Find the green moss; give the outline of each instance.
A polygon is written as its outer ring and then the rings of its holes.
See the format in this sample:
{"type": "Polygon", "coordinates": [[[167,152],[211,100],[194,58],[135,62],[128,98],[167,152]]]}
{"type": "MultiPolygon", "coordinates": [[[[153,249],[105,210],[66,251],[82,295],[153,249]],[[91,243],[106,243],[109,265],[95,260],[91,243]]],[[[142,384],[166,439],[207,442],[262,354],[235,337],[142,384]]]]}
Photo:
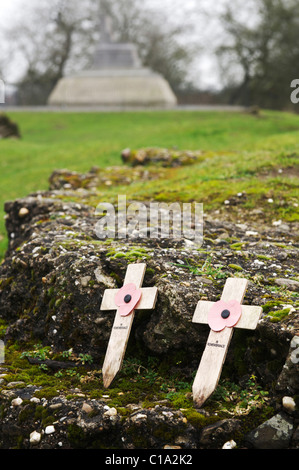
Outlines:
{"type": "Polygon", "coordinates": [[[251,411],[248,415],[244,416],[240,416],[239,418],[242,422],[240,430],[236,431],[232,437],[241,447],[245,444],[244,439],[249,432],[256,428],[261,424],[270,419],[275,413],[275,409],[271,406],[266,406],[261,409],[255,409],[251,411]]]}
{"type": "Polygon", "coordinates": [[[179,426],[175,427],[171,427],[166,423],[161,423],[152,431],[152,435],[166,444],[167,443],[174,443],[176,438],[181,434],[183,434],[186,427],[186,423],[181,423],[179,426]]]}
{"type": "Polygon", "coordinates": [[[236,250],[241,250],[245,245],[245,243],[241,242],[237,242],[230,245],[230,247],[231,249],[236,250]]]}
{"type": "Polygon", "coordinates": [[[10,277],[5,279],[0,279],[0,289],[3,289],[9,286],[14,281],[14,277],[10,277]]]}
{"type": "Polygon", "coordinates": [[[84,432],[79,426],[75,424],[72,424],[68,426],[67,431],[67,436],[70,443],[73,447],[79,449],[83,449],[87,447],[88,441],[84,432]]]}
{"type": "Polygon", "coordinates": [[[146,449],[150,447],[150,444],[147,439],[145,434],[141,428],[137,426],[130,426],[130,427],[126,429],[127,437],[128,435],[129,440],[131,440],[135,448],[140,449],[146,449]]]}
{"type": "Polygon", "coordinates": [[[22,405],[23,407],[19,414],[18,418],[18,422],[21,424],[27,421],[34,416],[35,412],[35,404],[30,402],[26,403],[24,401],[22,405]]]}
{"type": "Polygon", "coordinates": [[[270,311],[267,315],[269,317],[271,322],[274,323],[280,322],[282,320],[289,314],[290,310],[290,308],[285,308],[287,309],[278,310],[274,311],[270,311]]]}
{"type": "Polygon", "coordinates": [[[8,327],[9,326],[5,320],[1,319],[0,320],[0,338],[2,341],[5,337],[5,334],[8,327]]]}
{"type": "MultiPolygon", "coordinates": [[[[103,390],[99,389],[88,389],[89,394],[90,398],[95,399],[101,399],[103,394],[103,390]]],[[[84,387],[82,387],[83,392],[84,391],[84,387]]]]}
{"type": "Polygon", "coordinates": [[[230,264],[227,266],[235,271],[243,271],[243,268],[241,266],[234,264],[230,264]]]}
{"type": "Polygon", "coordinates": [[[43,390],[36,391],[34,395],[35,397],[39,398],[43,398],[50,399],[60,395],[59,394],[59,393],[55,387],[45,387],[41,389],[43,390]]]}
{"type": "Polygon", "coordinates": [[[63,300],[63,299],[60,298],[56,300],[54,305],[55,307],[56,308],[57,308],[62,304],[63,300]]]}
{"type": "Polygon", "coordinates": [[[139,259],[147,259],[150,257],[147,250],[144,248],[140,247],[136,247],[124,252],[116,251],[113,249],[108,251],[107,254],[107,258],[108,256],[111,260],[124,259],[129,262],[133,262],[139,259]]]}
{"type": "Polygon", "coordinates": [[[278,301],[270,301],[266,303],[263,307],[263,310],[265,314],[269,317],[271,322],[275,323],[280,321],[284,319],[290,312],[290,308],[280,309],[274,310],[275,307],[279,307],[282,305],[283,301],[282,301],[276,300],[278,301]]]}
{"type": "Polygon", "coordinates": [[[203,427],[211,424],[214,422],[219,420],[219,416],[215,417],[207,417],[197,411],[197,410],[191,408],[189,409],[183,409],[182,412],[184,416],[185,416],[189,423],[197,429],[201,429],[203,427]]]}
{"type": "Polygon", "coordinates": [[[147,266],[146,270],[146,274],[149,275],[155,275],[156,273],[156,271],[152,268],[148,268],[147,266]]]}
{"type": "Polygon", "coordinates": [[[267,302],[267,303],[263,305],[263,312],[265,313],[269,313],[270,310],[274,308],[272,307],[280,306],[281,304],[281,302],[279,301],[271,301],[267,302]]]}
{"type": "Polygon", "coordinates": [[[118,407],[117,410],[118,414],[123,418],[121,419],[124,419],[128,417],[129,417],[132,412],[130,409],[123,407],[118,407]]]}
{"type": "Polygon", "coordinates": [[[56,299],[54,296],[50,301],[49,304],[49,308],[52,309],[53,309],[55,305],[56,299]]]}
{"type": "Polygon", "coordinates": [[[70,443],[73,448],[78,449],[119,449],[121,444],[119,441],[119,434],[114,432],[109,434],[103,433],[101,429],[97,432],[89,434],[84,432],[84,430],[75,424],[70,424],[67,429],[67,436],[70,443]]]}
{"type": "MultiPolygon", "coordinates": [[[[34,384],[43,388],[35,392],[35,397],[50,399],[64,392],[70,400],[76,400],[76,394],[70,394],[71,388],[78,387],[88,397],[103,400],[103,395],[110,395],[106,398],[108,405],[116,407],[121,418],[129,417],[131,411],[125,407],[131,403],[139,403],[146,409],[151,409],[161,402],[174,410],[182,410],[188,422],[198,429],[213,422],[228,416],[234,412],[234,408],[240,406],[242,400],[247,403],[258,394],[259,401],[263,401],[263,391],[253,382],[248,385],[247,389],[242,389],[231,382],[224,381],[206,404],[210,417],[206,418],[195,410],[191,393],[192,379],[185,380],[179,371],[176,376],[169,376],[169,370],[173,365],[179,370],[184,370],[184,361],[188,361],[182,351],[172,356],[171,361],[167,358],[164,363],[157,357],[149,357],[144,351],[134,350],[135,356],[128,355],[118,376],[108,391],[104,389],[99,370],[92,370],[86,374],[86,370],[80,370],[81,378],[69,376],[66,370],[59,374],[54,374],[49,371],[43,372],[36,366],[29,364],[25,358],[20,358],[20,345],[14,344],[9,346],[8,362],[7,366],[11,371],[7,380],[22,380],[27,384],[34,384]]],[[[101,434],[94,436],[91,442],[80,428],[71,426],[69,432],[72,445],[76,448],[98,448],[115,445],[117,441],[117,436],[105,443],[101,434]]],[[[43,406],[26,403],[19,417],[19,421],[25,424],[27,420],[40,421],[43,426],[51,424],[56,420],[55,413],[43,406]]],[[[234,374],[240,375],[244,374],[242,357],[248,344],[243,340],[242,331],[236,331],[234,362],[232,366],[232,374],[228,362],[225,370],[231,381],[234,374]]],[[[172,443],[177,434],[184,429],[174,431],[166,427],[155,431],[155,437],[172,443]]],[[[130,429],[131,439],[136,447],[144,448],[149,444],[141,430],[130,429]]],[[[54,358],[51,349],[31,344],[26,346],[25,353],[41,354],[46,353],[49,357],[54,358]]]]}

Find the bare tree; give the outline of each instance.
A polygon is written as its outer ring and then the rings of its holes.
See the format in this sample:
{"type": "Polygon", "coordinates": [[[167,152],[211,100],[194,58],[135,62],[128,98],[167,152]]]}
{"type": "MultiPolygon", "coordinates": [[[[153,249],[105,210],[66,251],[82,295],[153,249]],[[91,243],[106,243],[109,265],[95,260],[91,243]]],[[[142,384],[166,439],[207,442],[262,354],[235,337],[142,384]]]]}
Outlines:
{"type": "Polygon", "coordinates": [[[27,11],[25,18],[18,21],[9,29],[5,31],[6,38],[11,45],[11,55],[21,62],[24,70],[23,75],[18,84],[19,104],[45,104],[50,93],[58,81],[64,74],[68,68],[75,69],[88,60],[87,53],[88,47],[93,40],[93,34],[94,22],[91,17],[88,7],[90,3],[89,0],[71,3],[66,0],[55,0],[51,3],[41,0],[38,4],[34,3],[27,11]]]}
{"type": "Polygon", "coordinates": [[[10,61],[14,58],[23,70],[22,77],[18,80],[19,100],[20,104],[45,104],[52,90],[63,75],[87,67],[93,54],[95,44],[100,38],[100,21],[101,15],[107,15],[111,18],[115,41],[134,42],[138,47],[143,64],[152,68],[156,71],[162,73],[174,88],[181,88],[186,82],[186,77],[190,61],[190,54],[187,47],[182,45],[180,38],[184,26],[172,23],[169,16],[161,7],[154,9],[149,6],[151,2],[145,3],[135,0],[53,0],[49,2],[45,0],[33,1],[19,20],[9,29],[5,31],[5,39],[11,44],[9,53],[10,61]]]}
{"type": "Polygon", "coordinates": [[[290,106],[290,82],[297,77],[297,65],[299,58],[299,49],[297,35],[299,24],[298,0],[255,0],[250,4],[253,8],[254,16],[251,23],[238,17],[238,10],[230,6],[222,18],[223,24],[227,33],[227,41],[218,49],[218,53],[222,60],[222,64],[226,64],[226,70],[239,70],[242,76],[241,80],[231,80],[230,84],[232,88],[231,102],[248,105],[257,104],[264,107],[281,109],[290,106]]]}

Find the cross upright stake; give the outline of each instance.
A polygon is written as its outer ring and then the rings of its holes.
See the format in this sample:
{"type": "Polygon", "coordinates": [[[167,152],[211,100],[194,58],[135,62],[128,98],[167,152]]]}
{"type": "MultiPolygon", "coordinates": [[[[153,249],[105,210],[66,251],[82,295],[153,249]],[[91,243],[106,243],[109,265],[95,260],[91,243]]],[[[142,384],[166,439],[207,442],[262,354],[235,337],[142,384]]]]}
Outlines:
{"type": "Polygon", "coordinates": [[[199,301],[192,320],[195,323],[210,324],[211,330],[208,339],[193,385],[193,399],[195,404],[199,407],[203,404],[214,391],[218,384],[222,369],[233,333],[234,327],[254,330],[256,327],[261,316],[262,311],[262,307],[241,305],[247,288],[248,283],[247,279],[235,278],[227,278],[220,301],[215,303],[206,301],[199,301]]]}
{"type": "Polygon", "coordinates": [[[117,310],[108,345],[102,371],[103,377],[104,387],[108,388],[118,372],[121,368],[135,314],[135,309],[153,309],[156,303],[158,291],[156,287],[141,288],[146,270],[146,264],[141,264],[128,265],[123,287],[120,289],[111,289],[105,290],[100,310],[104,311],[109,310],[117,310]]]}

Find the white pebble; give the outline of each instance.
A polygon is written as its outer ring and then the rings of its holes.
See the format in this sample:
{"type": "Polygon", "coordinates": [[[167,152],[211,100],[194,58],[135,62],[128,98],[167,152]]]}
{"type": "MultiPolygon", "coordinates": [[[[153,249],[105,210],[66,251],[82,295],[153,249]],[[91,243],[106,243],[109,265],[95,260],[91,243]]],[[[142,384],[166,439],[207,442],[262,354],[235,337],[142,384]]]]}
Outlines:
{"type": "Polygon", "coordinates": [[[33,444],[38,444],[40,442],[41,438],[41,434],[36,431],[33,431],[30,435],[30,443],[33,444]]]}
{"type": "Polygon", "coordinates": [[[29,210],[26,208],[24,207],[20,209],[19,212],[19,217],[22,218],[29,214],[29,210]]]}
{"type": "Polygon", "coordinates": [[[114,408],[109,408],[104,414],[104,416],[110,416],[110,417],[118,415],[117,414],[117,410],[114,408]]]}
{"type": "Polygon", "coordinates": [[[142,419],[141,420],[147,419],[147,415],[146,414],[138,413],[136,416],[136,420],[142,419]]]}
{"type": "Polygon", "coordinates": [[[254,231],[246,231],[245,235],[248,236],[257,236],[259,235],[258,232],[254,231]]]}
{"type": "Polygon", "coordinates": [[[296,406],[296,404],[293,398],[292,397],[284,396],[282,400],[282,404],[283,406],[286,410],[291,412],[295,410],[296,406]]]}
{"type": "Polygon", "coordinates": [[[232,449],[236,447],[236,442],[232,440],[231,440],[227,442],[223,445],[222,449],[232,449]]]}
{"type": "Polygon", "coordinates": [[[23,402],[23,400],[19,397],[17,398],[12,400],[11,405],[14,406],[20,406],[23,402]]]}
{"type": "Polygon", "coordinates": [[[39,402],[40,404],[40,399],[36,397],[32,397],[30,400],[30,402],[38,404],[39,402]]]}
{"type": "Polygon", "coordinates": [[[45,434],[51,434],[55,432],[55,430],[54,426],[50,425],[46,427],[45,430],[45,434]]]}
{"type": "Polygon", "coordinates": [[[256,259],[257,260],[254,260],[253,264],[262,266],[262,265],[266,264],[264,262],[256,259]]]}

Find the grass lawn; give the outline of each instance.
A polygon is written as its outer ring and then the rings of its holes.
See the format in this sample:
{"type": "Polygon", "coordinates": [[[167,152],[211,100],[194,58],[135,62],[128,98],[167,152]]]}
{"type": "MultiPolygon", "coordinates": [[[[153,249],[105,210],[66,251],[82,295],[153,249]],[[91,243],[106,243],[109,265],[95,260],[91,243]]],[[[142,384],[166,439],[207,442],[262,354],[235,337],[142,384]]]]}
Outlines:
{"type": "MultiPolygon", "coordinates": [[[[103,167],[121,165],[120,153],[124,148],[157,147],[176,147],[180,149],[201,149],[207,151],[208,158],[199,164],[169,172],[169,176],[159,181],[144,183],[136,183],[124,189],[117,188],[117,194],[133,194],[139,198],[154,197],[159,200],[195,200],[205,203],[207,208],[214,208],[232,195],[242,191],[255,193],[256,197],[246,202],[253,207],[262,196],[279,199],[279,203],[271,207],[273,211],[277,210],[277,217],[282,217],[289,221],[298,220],[298,210],[297,206],[298,188],[299,120],[299,116],[294,114],[265,111],[258,117],[243,113],[180,111],[161,112],[95,113],[9,113],[9,117],[20,125],[22,140],[0,140],[0,260],[6,248],[6,236],[3,218],[4,214],[3,206],[5,201],[25,196],[35,191],[48,188],[48,178],[54,169],[63,168],[83,172],[94,166],[103,167]]],[[[112,188],[107,191],[107,197],[113,193],[112,188]]]]}

